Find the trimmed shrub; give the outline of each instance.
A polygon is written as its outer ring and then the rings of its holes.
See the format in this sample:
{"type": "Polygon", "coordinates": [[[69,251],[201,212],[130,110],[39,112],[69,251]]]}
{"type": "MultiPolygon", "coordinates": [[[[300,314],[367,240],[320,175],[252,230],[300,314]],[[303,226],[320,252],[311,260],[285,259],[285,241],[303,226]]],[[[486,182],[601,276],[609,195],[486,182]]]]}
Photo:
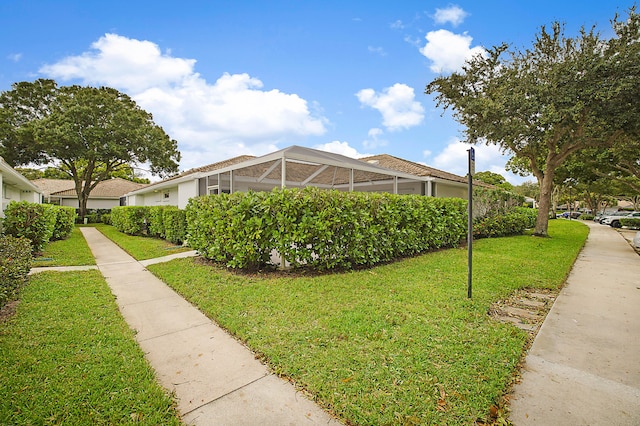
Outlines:
{"type": "Polygon", "coordinates": [[[109,213],[105,214],[104,213],[101,217],[101,222],[105,224],[110,225],[112,224],[111,218],[111,214],[109,213]]]}
{"type": "Polygon", "coordinates": [[[112,208],[111,213],[111,217],[112,225],[121,232],[131,235],[142,235],[146,230],[146,220],[149,207],[141,206],[117,206],[112,208]]]}
{"type": "Polygon", "coordinates": [[[474,238],[485,238],[498,237],[521,234],[524,230],[535,226],[537,209],[521,207],[524,201],[524,197],[501,189],[490,189],[482,187],[476,187],[473,191],[474,203],[473,214],[474,218],[473,229],[473,234],[474,238]]]}
{"type": "Polygon", "coordinates": [[[54,233],[57,216],[56,206],[43,204],[39,204],[22,201],[21,202],[11,201],[5,211],[5,218],[3,223],[4,234],[16,237],[25,237],[31,241],[32,250],[33,254],[42,251],[44,245],[50,241],[54,233]]]}
{"type": "Polygon", "coordinates": [[[512,212],[500,215],[486,217],[474,222],[473,229],[474,238],[488,238],[522,234],[524,230],[535,226],[537,214],[537,209],[519,207],[514,209],[512,212]]]}
{"type": "Polygon", "coordinates": [[[256,268],[269,263],[271,252],[276,249],[293,268],[304,265],[321,270],[367,266],[437,248],[457,246],[465,237],[466,221],[466,200],[380,193],[340,192],[308,187],[304,189],[275,189],[271,192],[254,192],[213,195],[191,199],[186,210],[188,243],[205,257],[223,263],[232,268],[256,268]]]}
{"type": "Polygon", "coordinates": [[[185,210],[181,210],[176,207],[168,206],[163,211],[164,236],[166,240],[176,244],[182,244],[186,239],[186,214],[185,210]]]}
{"type": "Polygon", "coordinates": [[[9,301],[14,298],[18,290],[26,281],[31,265],[32,257],[31,252],[32,248],[31,241],[26,238],[22,237],[17,238],[10,235],[0,236],[0,309],[9,301]]]}
{"type": "Polygon", "coordinates": [[[640,218],[626,218],[622,217],[621,219],[620,217],[620,224],[623,226],[632,228],[636,229],[640,229],[640,218]]]}
{"type": "Polygon", "coordinates": [[[55,206],[54,208],[56,215],[56,220],[51,240],[62,240],[67,238],[72,232],[77,214],[76,213],[76,209],[72,207],[59,206],[55,206]]]}
{"type": "Polygon", "coordinates": [[[585,213],[581,215],[580,215],[579,219],[582,220],[592,220],[596,217],[592,214],[589,214],[585,213]]]}
{"type": "Polygon", "coordinates": [[[152,206],[148,207],[146,219],[147,228],[147,235],[153,237],[164,238],[165,232],[165,228],[163,218],[163,213],[166,207],[167,206],[152,206]]]}

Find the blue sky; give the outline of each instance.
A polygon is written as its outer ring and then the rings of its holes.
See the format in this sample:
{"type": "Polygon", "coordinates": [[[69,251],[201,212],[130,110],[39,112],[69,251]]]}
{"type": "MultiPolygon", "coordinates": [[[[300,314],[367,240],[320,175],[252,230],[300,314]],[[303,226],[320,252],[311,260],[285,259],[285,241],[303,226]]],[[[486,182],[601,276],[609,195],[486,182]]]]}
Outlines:
{"type": "MultiPolygon", "coordinates": [[[[461,126],[436,106],[432,97],[424,94],[424,88],[435,77],[457,70],[467,56],[504,42],[523,49],[530,46],[541,26],[564,21],[568,34],[575,35],[581,26],[596,26],[605,36],[611,32],[609,22],[616,12],[624,15],[632,1],[573,0],[417,1],[333,1],[247,1],[155,1],[139,0],[99,2],[80,0],[3,0],[0,4],[0,91],[9,90],[14,82],[53,77],[60,85],[78,84],[113,87],[132,96],[179,145],[183,158],[179,167],[184,170],[244,154],[262,155],[294,144],[322,149],[355,157],[371,154],[387,153],[464,176],[468,145],[461,142],[461,126]]],[[[493,146],[476,146],[476,170],[499,172],[515,185],[527,179],[503,171],[508,157],[493,146]]]]}

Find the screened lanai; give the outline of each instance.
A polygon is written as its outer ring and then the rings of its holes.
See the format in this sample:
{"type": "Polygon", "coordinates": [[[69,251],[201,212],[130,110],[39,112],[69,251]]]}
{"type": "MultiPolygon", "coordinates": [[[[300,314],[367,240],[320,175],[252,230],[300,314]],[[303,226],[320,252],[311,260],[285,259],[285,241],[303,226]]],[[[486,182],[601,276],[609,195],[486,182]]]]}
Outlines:
{"type": "Polygon", "coordinates": [[[384,154],[361,159],[356,159],[333,153],[297,146],[293,146],[259,157],[241,156],[186,171],[178,175],[127,194],[126,205],[150,206],[155,205],[174,205],[184,209],[191,198],[208,194],[254,191],[268,191],[279,187],[296,188],[310,186],[343,191],[382,192],[443,197],[467,198],[467,186],[465,178],[417,163],[384,154]]]}
{"type": "Polygon", "coordinates": [[[203,174],[199,179],[199,195],[209,194],[270,190],[277,187],[297,188],[311,186],[342,191],[385,192],[400,194],[409,194],[432,195],[432,177],[415,175],[385,168],[378,165],[336,154],[298,146],[292,146],[282,150],[203,174]]]}

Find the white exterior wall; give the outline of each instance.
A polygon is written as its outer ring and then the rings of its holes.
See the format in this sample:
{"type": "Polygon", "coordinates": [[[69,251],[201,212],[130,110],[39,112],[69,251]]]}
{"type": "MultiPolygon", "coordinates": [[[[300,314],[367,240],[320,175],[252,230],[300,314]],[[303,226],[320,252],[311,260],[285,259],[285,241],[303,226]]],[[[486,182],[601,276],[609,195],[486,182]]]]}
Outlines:
{"type": "MultiPolygon", "coordinates": [[[[114,207],[119,206],[119,199],[92,199],[90,198],[87,202],[87,209],[110,209],[114,207]]],[[[79,208],[79,204],[77,199],[73,198],[62,198],[60,205],[65,206],[76,208],[79,208]]]]}
{"type": "Polygon", "coordinates": [[[463,185],[458,186],[456,185],[450,185],[444,184],[441,182],[436,183],[436,196],[442,198],[446,197],[449,198],[454,197],[466,199],[468,198],[468,192],[467,188],[463,185]]]}
{"type": "MultiPolygon", "coordinates": [[[[39,204],[41,201],[39,193],[33,191],[16,189],[13,185],[9,185],[4,182],[0,173],[0,186],[2,189],[2,213],[6,209],[7,205],[12,201],[26,201],[39,204]]],[[[3,213],[0,217],[4,217],[3,213]]]]}
{"type": "Polygon", "coordinates": [[[195,179],[190,181],[184,182],[179,184],[177,190],[177,203],[171,205],[175,205],[179,208],[182,209],[186,208],[189,199],[193,198],[198,196],[198,181],[199,180],[195,179]]]}

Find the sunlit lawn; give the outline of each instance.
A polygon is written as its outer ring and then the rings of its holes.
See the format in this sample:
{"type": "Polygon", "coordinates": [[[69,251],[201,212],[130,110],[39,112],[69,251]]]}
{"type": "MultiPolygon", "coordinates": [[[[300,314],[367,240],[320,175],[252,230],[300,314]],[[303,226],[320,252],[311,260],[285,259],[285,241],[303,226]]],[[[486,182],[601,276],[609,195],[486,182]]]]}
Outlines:
{"type": "Polygon", "coordinates": [[[165,425],[180,424],[172,398],[157,383],[154,373],[134,339],[134,335],[119,313],[113,296],[98,270],[81,272],[46,272],[31,276],[28,284],[21,290],[21,300],[13,317],[0,323],[0,425],[118,425],[122,424],[165,425]]]}
{"type": "Polygon", "coordinates": [[[440,251],[367,270],[315,276],[288,274],[239,274],[186,259],[150,266],[151,270],[225,328],[245,342],[279,374],[286,376],[313,395],[319,403],[347,422],[359,424],[471,424],[477,419],[487,419],[490,406],[497,403],[510,385],[527,341],[527,335],[512,325],[496,322],[487,315],[491,303],[504,298],[516,289],[527,287],[556,289],[563,283],[588,233],[588,228],[579,222],[551,221],[549,231],[552,238],[526,236],[481,240],[474,242],[474,299],[467,299],[467,252],[465,248],[440,251]]]}
{"type": "Polygon", "coordinates": [[[161,257],[181,252],[193,250],[187,247],[177,246],[165,240],[157,238],[153,238],[142,236],[132,236],[119,232],[114,226],[102,224],[98,224],[94,226],[106,236],[113,241],[137,260],[144,260],[161,257]]]}
{"type": "Polygon", "coordinates": [[[74,227],[71,234],[67,239],[48,243],[45,247],[43,252],[40,257],[35,258],[32,267],[57,266],[72,266],[95,265],[95,260],[87,244],[78,227],[74,227]]]}

